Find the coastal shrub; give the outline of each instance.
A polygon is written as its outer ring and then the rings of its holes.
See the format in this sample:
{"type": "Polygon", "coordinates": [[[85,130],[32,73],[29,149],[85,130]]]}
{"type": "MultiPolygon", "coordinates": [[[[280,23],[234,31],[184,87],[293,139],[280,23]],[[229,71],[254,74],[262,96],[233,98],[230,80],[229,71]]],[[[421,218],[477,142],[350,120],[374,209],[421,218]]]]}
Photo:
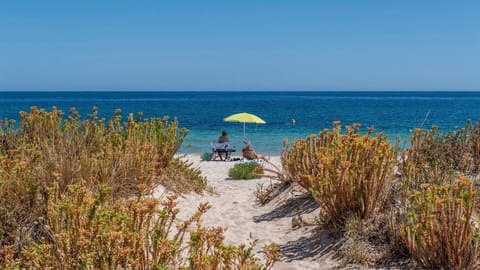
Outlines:
{"type": "MultiPolygon", "coordinates": [[[[280,167],[270,162],[266,162],[270,165],[269,166],[262,169],[261,176],[263,177],[278,181],[285,185],[292,183],[292,177],[289,172],[288,170],[282,169],[285,167],[283,163],[280,167]]],[[[287,160],[288,151],[282,151],[280,156],[281,162],[287,160]]],[[[283,147],[285,149],[288,145],[288,141],[286,138],[283,143],[283,147]]]]}
{"type": "Polygon", "coordinates": [[[467,174],[478,173],[480,169],[480,121],[475,125],[469,120],[463,128],[445,133],[441,134],[436,126],[432,126],[431,130],[415,129],[410,139],[410,147],[401,154],[401,161],[399,168],[404,180],[408,180],[410,187],[417,189],[422,184],[434,181],[438,184],[448,182],[452,171],[461,172],[467,174]]]}
{"type": "Polygon", "coordinates": [[[168,189],[175,191],[179,193],[187,193],[193,191],[200,194],[207,188],[207,182],[206,177],[202,176],[201,171],[197,168],[193,168],[193,163],[183,160],[179,158],[173,158],[169,166],[165,169],[163,174],[160,176],[162,185],[168,189]]]}
{"type": "Polygon", "coordinates": [[[320,205],[330,223],[343,226],[348,216],[355,215],[364,220],[372,216],[377,207],[381,207],[385,201],[385,187],[393,177],[393,168],[395,161],[395,146],[390,143],[386,136],[378,132],[374,138],[371,134],[373,127],[364,136],[359,133],[360,125],[347,126],[345,134],[341,134],[341,127],[339,122],[334,122],[333,129],[320,132],[318,136],[312,135],[304,139],[298,139],[284,149],[287,153],[282,158],[282,164],[294,181],[309,191],[320,205]]]}
{"type": "Polygon", "coordinates": [[[5,155],[9,150],[14,148],[16,144],[15,127],[15,121],[11,119],[3,119],[5,120],[0,119],[0,153],[1,153],[5,155]]]}
{"type": "Polygon", "coordinates": [[[69,185],[69,195],[62,195],[58,198],[50,197],[48,203],[49,213],[47,221],[37,222],[34,230],[26,227],[24,237],[17,244],[21,249],[21,256],[16,259],[4,261],[4,265],[19,265],[24,267],[40,269],[171,269],[269,269],[278,256],[278,249],[273,245],[265,246],[267,257],[265,265],[260,264],[253,254],[254,242],[248,245],[234,246],[223,244],[224,230],[220,228],[206,228],[201,225],[201,217],[209,208],[208,204],[201,204],[196,212],[187,220],[180,222],[177,218],[179,211],[176,207],[176,196],[169,196],[163,202],[150,198],[137,198],[121,199],[113,204],[104,200],[112,190],[104,187],[101,192],[95,195],[80,185],[69,185]]]}
{"type": "Polygon", "coordinates": [[[400,234],[410,254],[420,268],[433,269],[474,269],[478,257],[479,231],[473,223],[473,211],[476,193],[472,181],[461,174],[456,182],[452,179],[450,183],[434,184],[423,184],[418,191],[412,190],[409,196],[406,211],[400,223],[400,234]]]}
{"type": "MultiPolygon", "coordinates": [[[[271,201],[272,199],[281,194],[291,186],[292,182],[292,178],[288,171],[281,168],[270,162],[266,162],[270,165],[267,167],[257,168],[254,172],[254,174],[259,176],[273,180],[269,184],[261,183],[258,184],[254,193],[257,203],[263,205],[271,201]]],[[[286,151],[281,151],[281,160],[285,160],[286,151]]],[[[284,146],[289,143],[287,140],[284,140],[284,146]]]]}
{"type": "Polygon", "coordinates": [[[345,229],[343,242],[340,248],[339,247],[339,252],[342,258],[341,263],[341,267],[345,267],[349,264],[359,264],[366,265],[372,262],[371,254],[371,250],[369,249],[368,242],[364,239],[366,234],[363,227],[363,220],[356,216],[351,216],[346,219],[345,225],[345,229]]]}
{"type": "Polygon", "coordinates": [[[431,130],[415,129],[410,139],[410,146],[401,152],[398,165],[402,186],[397,195],[397,204],[392,222],[392,237],[400,238],[413,259],[421,268],[436,268],[469,269],[474,268],[477,258],[478,232],[472,224],[473,210],[476,200],[475,191],[471,181],[461,174],[478,175],[480,122],[475,125],[469,120],[464,128],[441,134],[436,126],[432,126],[431,130]],[[399,236],[395,231],[401,231],[399,236]]]}
{"type": "MultiPolygon", "coordinates": [[[[209,207],[201,205],[198,212],[186,222],[179,222],[176,217],[179,210],[175,208],[175,200],[170,198],[161,203],[151,197],[155,187],[164,184],[170,177],[179,182],[172,186],[177,191],[201,191],[207,186],[198,169],[193,169],[190,164],[174,157],[188,131],[179,128],[177,120],[170,121],[168,117],[162,118],[142,119],[141,113],[134,118],[131,113],[124,123],[118,109],[109,120],[99,119],[96,107],[84,121],[73,108],[65,120],[62,112],[53,107],[50,112],[32,107],[30,113],[21,112],[21,121],[17,128],[12,120],[4,120],[0,133],[0,264],[6,268],[67,269],[73,268],[102,269],[132,268],[137,269],[222,269],[258,269],[262,267],[252,252],[253,245],[230,246],[223,244],[223,230],[216,228],[202,228],[200,216],[209,207]],[[184,234],[188,231],[192,233],[189,241],[184,240],[184,234]]],[[[279,253],[274,245],[268,247],[266,266],[270,266],[279,253]]]]}
{"type": "MultiPolygon", "coordinates": [[[[1,130],[2,147],[0,153],[0,244],[12,244],[19,230],[30,225],[41,217],[45,218],[48,213],[46,206],[48,197],[68,193],[67,186],[80,184],[93,192],[98,192],[98,187],[102,185],[109,186],[112,190],[111,200],[129,196],[151,194],[156,186],[161,184],[163,172],[172,164],[173,156],[187,135],[187,130],[179,128],[176,120],[170,122],[168,118],[158,119],[142,120],[140,114],[136,119],[130,114],[125,123],[117,110],[110,120],[98,119],[96,107],[86,120],[81,120],[78,112],[72,109],[67,118],[63,118],[63,112],[53,107],[50,112],[33,107],[29,113],[21,112],[21,121],[16,130],[12,121],[6,120],[1,130]],[[50,193],[52,188],[58,191],[54,194],[50,193]]],[[[182,166],[178,172],[188,175],[194,172],[189,166],[182,166]]],[[[184,181],[189,182],[189,178],[185,176],[184,181]]]]}
{"type": "Polygon", "coordinates": [[[249,179],[260,178],[261,176],[257,174],[261,174],[263,169],[261,165],[256,162],[247,162],[245,163],[238,163],[236,164],[230,169],[228,174],[230,178],[235,179],[249,179]]]}
{"type": "Polygon", "coordinates": [[[50,113],[33,107],[30,113],[21,112],[21,124],[17,133],[17,149],[10,153],[21,157],[24,151],[33,151],[36,156],[33,167],[38,167],[38,181],[47,186],[54,182],[56,175],[60,176],[60,188],[64,190],[68,185],[82,182],[86,185],[94,186],[100,183],[110,185],[117,195],[148,193],[159,183],[159,177],[168,166],[184,140],[188,131],[178,127],[178,120],[170,121],[168,117],[147,119],[141,120],[141,113],[135,120],[131,113],[124,123],[118,109],[108,121],[104,119],[98,119],[96,107],[86,120],[81,120],[78,112],[72,109],[67,118],[63,119],[63,113],[54,107],[50,113]]]}

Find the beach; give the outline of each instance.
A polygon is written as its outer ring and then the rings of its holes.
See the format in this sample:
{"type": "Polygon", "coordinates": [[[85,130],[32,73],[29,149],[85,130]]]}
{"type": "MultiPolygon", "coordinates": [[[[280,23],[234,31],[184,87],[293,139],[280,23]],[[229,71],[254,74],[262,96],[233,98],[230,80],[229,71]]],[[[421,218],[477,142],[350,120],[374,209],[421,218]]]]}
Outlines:
{"type": "Polygon", "coordinates": [[[0,6],[0,128],[0,269],[189,269],[196,270],[453,269],[480,270],[480,75],[479,1],[124,1],[4,1],[0,6]]]}
{"type": "MultiPolygon", "coordinates": [[[[198,204],[208,202],[212,207],[204,216],[203,221],[205,226],[218,226],[227,228],[225,235],[226,244],[245,244],[254,239],[258,240],[256,251],[261,257],[261,247],[273,242],[279,245],[282,251],[282,258],[274,265],[273,269],[283,270],[290,269],[331,269],[337,266],[339,262],[332,258],[334,253],[330,250],[333,242],[327,233],[322,234],[315,225],[294,227],[292,222],[299,214],[306,220],[313,219],[318,210],[315,202],[306,198],[300,193],[293,190],[283,193],[269,203],[262,206],[255,202],[255,191],[259,184],[269,185],[272,180],[265,178],[246,180],[234,180],[228,178],[228,170],[241,161],[202,161],[199,154],[189,154],[184,157],[192,162],[194,167],[200,168],[203,174],[207,179],[208,185],[214,189],[214,194],[208,194],[200,195],[192,193],[186,195],[179,200],[180,218],[186,219],[195,211],[198,204]]],[[[280,156],[272,156],[270,162],[274,165],[280,167],[280,156]]],[[[161,197],[165,195],[164,190],[160,187],[155,196],[161,197]]],[[[265,167],[272,167],[272,165],[265,163],[265,167]]]]}

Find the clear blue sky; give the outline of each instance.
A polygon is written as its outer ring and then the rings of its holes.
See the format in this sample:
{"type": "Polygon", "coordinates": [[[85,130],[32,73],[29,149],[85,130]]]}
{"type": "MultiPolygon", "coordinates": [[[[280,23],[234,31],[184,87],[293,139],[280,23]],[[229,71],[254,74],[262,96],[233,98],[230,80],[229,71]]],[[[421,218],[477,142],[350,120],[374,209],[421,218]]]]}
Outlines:
{"type": "Polygon", "coordinates": [[[89,1],[13,0],[0,2],[0,90],[281,90],[480,90],[480,1],[404,0],[371,1],[367,0],[295,1],[248,1],[181,1],[101,0],[89,1]]]}

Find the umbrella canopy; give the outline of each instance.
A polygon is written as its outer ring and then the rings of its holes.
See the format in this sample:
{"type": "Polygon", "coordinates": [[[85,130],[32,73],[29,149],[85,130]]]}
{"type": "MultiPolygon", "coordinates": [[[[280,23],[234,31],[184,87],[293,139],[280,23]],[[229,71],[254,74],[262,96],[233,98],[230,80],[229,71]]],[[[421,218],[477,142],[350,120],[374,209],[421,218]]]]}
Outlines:
{"type": "Polygon", "coordinates": [[[259,117],[255,115],[244,112],[243,113],[239,113],[231,115],[225,118],[224,117],[224,121],[229,122],[240,122],[244,124],[243,126],[243,130],[244,136],[245,138],[245,123],[250,123],[263,124],[267,123],[264,120],[259,117]]]}

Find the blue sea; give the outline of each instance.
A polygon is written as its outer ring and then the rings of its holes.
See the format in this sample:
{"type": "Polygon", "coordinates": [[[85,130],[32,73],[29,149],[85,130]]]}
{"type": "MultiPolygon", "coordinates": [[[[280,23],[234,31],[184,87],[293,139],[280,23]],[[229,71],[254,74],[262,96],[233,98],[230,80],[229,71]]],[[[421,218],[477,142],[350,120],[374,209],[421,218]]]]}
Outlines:
{"type": "Polygon", "coordinates": [[[144,117],[161,117],[166,115],[178,118],[181,126],[190,130],[181,152],[188,153],[202,153],[210,151],[209,142],[217,138],[223,129],[227,131],[231,140],[238,150],[243,147],[243,124],[224,122],[223,118],[235,113],[246,112],[254,114],[265,120],[266,124],[246,124],[246,137],[258,152],[270,155],[279,155],[284,139],[303,138],[308,135],[332,126],[332,121],[339,120],[344,125],[355,123],[361,123],[364,131],[369,126],[374,126],[377,131],[386,133],[394,141],[398,135],[403,140],[407,139],[413,128],[420,127],[429,128],[433,123],[444,131],[452,130],[464,126],[467,119],[480,120],[480,92],[292,92],[196,92],[0,92],[0,118],[19,119],[18,111],[29,111],[31,106],[48,109],[54,106],[66,112],[73,106],[84,116],[91,112],[93,106],[97,106],[101,117],[109,118],[117,107],[125,117],[129,113],[143,112],[144,117]],[[295,125],[290,121],[295,118],[295,125]]]}

